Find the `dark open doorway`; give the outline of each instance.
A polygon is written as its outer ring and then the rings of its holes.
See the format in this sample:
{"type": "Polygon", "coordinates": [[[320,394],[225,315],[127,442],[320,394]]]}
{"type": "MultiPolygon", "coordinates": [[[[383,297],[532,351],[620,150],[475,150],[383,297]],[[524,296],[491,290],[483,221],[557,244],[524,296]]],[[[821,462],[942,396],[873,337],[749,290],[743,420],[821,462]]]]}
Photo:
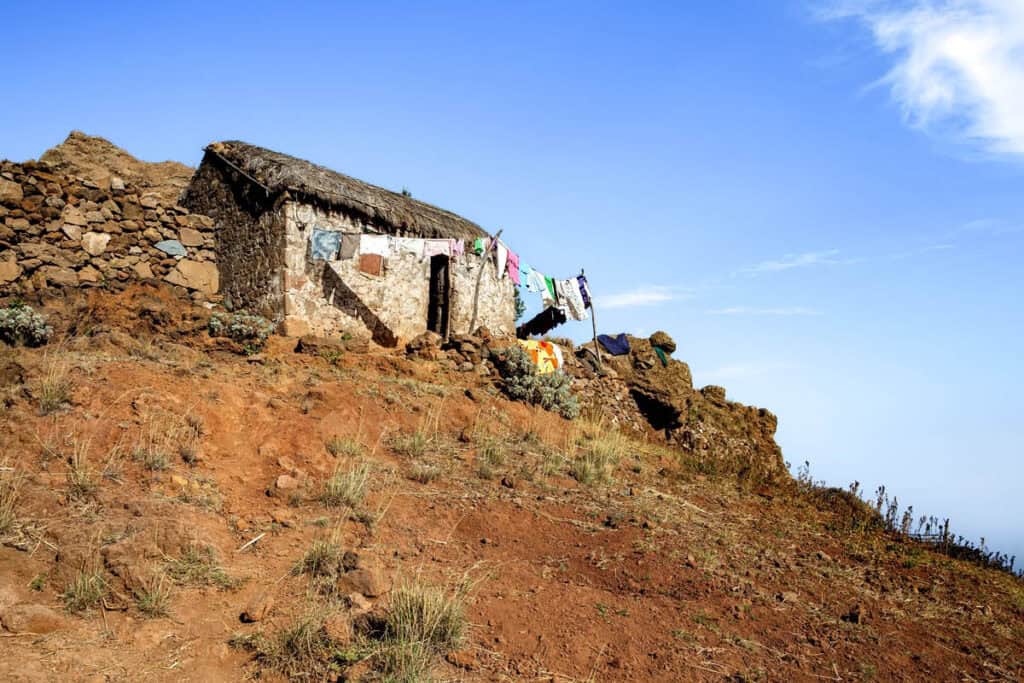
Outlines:
{"type": "Polygon", "coordinates": [[[449,257],[442,255],[431,256],[430,267],[429,295],[427,315],[427,329],[447,338],[448,329],[450,293],[449,257]]]}

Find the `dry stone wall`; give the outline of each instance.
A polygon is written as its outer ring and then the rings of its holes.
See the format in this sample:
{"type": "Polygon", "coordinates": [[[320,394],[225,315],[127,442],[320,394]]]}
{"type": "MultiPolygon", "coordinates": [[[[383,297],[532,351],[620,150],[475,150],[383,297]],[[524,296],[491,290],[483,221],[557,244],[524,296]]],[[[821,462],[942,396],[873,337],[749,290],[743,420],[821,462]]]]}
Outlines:
{"type": "Polygon", "coordinates": [[[163,280],[197,301],[217,301],[219,284],[214,227],[210,218],[169,203],[153,193],[141,193],[115,176],[106,190],[87,180],[56,173],[46,162],[15,163],[3,160],[0,164],[0,291],[11,294],[28,294],[50,287],[80,287],[99,286],[121,289],[136,280],[163,280]]]}

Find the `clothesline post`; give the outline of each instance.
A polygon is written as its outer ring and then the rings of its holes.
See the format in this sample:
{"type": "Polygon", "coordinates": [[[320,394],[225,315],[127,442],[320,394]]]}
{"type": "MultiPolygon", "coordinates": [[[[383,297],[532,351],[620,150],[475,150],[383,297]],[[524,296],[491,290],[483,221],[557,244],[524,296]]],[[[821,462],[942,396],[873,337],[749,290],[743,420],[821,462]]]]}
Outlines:
{"type": "MultiPolygon", "coordinates": [[[[597,338],[596,315],[596,310],[594,304],[594,298],[592,290],[589,297],[590,301],[591,316],[593,333],[593,341],[594,349],[597,359],[599,369],[603,369],[603,365],[600,352],[600,347],[597,338]]],[[[585,278],[584,269],[581,267],[580,276],[585,278]]]]}
{"type": "MultiPolygon", "coordinates": [[[[490,245],[486,248],[483,255],[483,260],[476,281],[473,302],[472,314],[470,327],[467,333],[472,334],[475,332],[477,323],[479,294],[483,273],[486,267],[487,260],[490,249],[496,246],[497,241],[504,229],[500,229],[491,239],[490,245]]],[[[501,273],[498,273],[498,277],[500,281],[501,273]]]]}

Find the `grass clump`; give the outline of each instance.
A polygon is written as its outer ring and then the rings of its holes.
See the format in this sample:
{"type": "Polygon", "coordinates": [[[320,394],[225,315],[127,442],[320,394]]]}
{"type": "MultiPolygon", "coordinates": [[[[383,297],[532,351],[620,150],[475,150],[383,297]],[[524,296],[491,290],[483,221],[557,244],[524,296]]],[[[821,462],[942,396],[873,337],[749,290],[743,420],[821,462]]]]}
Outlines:
{"type": "Polygon", "coordinates": [[[413,458],[419,458],[427,454],[427,452],[432,443],[432,439],[428,433],[423,429],[417,429],[411,432],[399,432],[392,437],[389,443],[392,450],[398,455],[413,458]]]}
{"type": "Polygon", "coordinates": [[[90,463],[88,455],[88,441],[76,441],[72,446],[72,452],[68,459],[68,469],[66,476],[69,498],[83,500],[94,496],[99,486],[96,473],[90,463]]]}
{"type": "Polygon", "coordinates": [[[330,538],[314,540],[309,549],[295,565],[292,570],[293,575],[309,574],[314,577],[321,577],[334,578],[343,572],[344,551],[336,535],[332,535],[330,538]]]}
{"type": "Polygon", "coordinates": [[[141,613],[148,617],[153,618],[167,616],[171,597],[171,586],[167,583],[165,575],[160,574],[149,581],[142,587],[135,591],[136,604],[141,613]]]}
{"type": "Polygon", "coordinates": [[[417,462],[412,465],[409,475],[409,479],[425,485],[436,479],[441,475],[442,471],[441,467],[433,464],[421,462],[417,462]]]}
{"type": "Polygon", "coordinates": [[[580,409],[577,398],[571,393],[571,378],[563,372],[559,371],[541,374],[529,355],[517,345],[492,353],[492,359],[502,378],[502,388],[511,399],[521,401],[540,406],[546,410],[557,413],[568,419],[574,419],[579,415],[580,409]]]}
{"type": "Polygon", "coordinates": [[[468,590],[464,584],[451,591],[417,581],[405,581],[392,592],[390,608],[385,623],[383,636],[374,656],[376,664],[389,681],[419,681],[428,679],[433,657],[457,648],[463,643],[467,628],[465,606],[468,590]]]}
{"type": "Polygon", "coordinates": [[[357,439],[335,436],[325,442],[325,447],[328,453],[334,457],[356,457],[361,456],[364,452],[364,446],[357,439]]]}
{"type": "Polygon", "coordinates": [[[290,680],[325,680],[336,675],[347,658],[337,642],[329,636],[325,624],[329,613],[324,607],[314,606],[290,624],[271,634],[235,635],[229,641],[229,645],[253,652],[257,662],[262,666],[280,673],[290,680]]]}
{"type": "Polygon", "coordinates": [[[477,451],[476,462],[478,476],[484,479],[492,479],[496,476],[498,468],[502,467],[506,462],[509,450],[507,444],[495,437],[488,437],[482,442],[477,451]]]}
{"type": "Polygon", "coordinates": [[[349,506],[354,508],[364,499],[370,473],[369,465],[364,464],[347,470],[338,467],[329,479],[325,481],[320,497],[322,503],[331,507],[349,506]]]}
{"type": "Polygon", "coordinates": [[[100,572],[89,572],[81,571],[66,587],[61,597],[67,610],[73,613],[78,613],[94,607],[106,596],[108,587],[100,572]]]}
{"type": "Polygon", "coordinates": [[[58,360],[48,360],[43,371],[37,387],[37,396],[40,415],[48,415],[58,411],[70,404],[73,384],[68,376],[68,369],[66,364],[58,360]]]}
{"type": "Polygon", "coordinates": [[[4,535],[13,529],[16,522],[16,507],[19,499],[23,477],[12,467],[8,465],[8,460],[3,460],[0,464],[0,536],[4,535]]]}
{"type": "Polygon", "coordinates": [[[241,581],[230,576],[219,563],[214,549],[207,545],[191,544],[184,549],[179,558],[170,559],[165,565],[165,571],[170,578],[177,583],[183,585],[214,586],[222,590],[227,590],[237,587],[241,581]]]}

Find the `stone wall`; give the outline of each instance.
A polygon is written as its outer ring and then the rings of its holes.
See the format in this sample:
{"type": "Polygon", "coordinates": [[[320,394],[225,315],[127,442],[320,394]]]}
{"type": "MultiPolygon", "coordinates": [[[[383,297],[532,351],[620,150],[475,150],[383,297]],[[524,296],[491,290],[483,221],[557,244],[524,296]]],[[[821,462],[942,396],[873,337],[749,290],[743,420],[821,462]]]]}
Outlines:
{"type": "Polygon", "coordinates": [[[284,317],[284,290],[285,232],[283,212],[265,192],[216,159],[206,158],[200,166],[191,184],[182,197],[182,204],[191,210],[211,217],[217,224],[217,251],[224,307],[235,310],[245,309],[279,321],[284,317]]]}
{"type": "MultiPolygon", "coordinates": [[[[285,332],[295,335],[310,333],[327,336],[345,333],[359,337],[368,336],[380,345],[393,346],[411,339],[426,330],[430,267],[429,261],[412,254],[396,254],[385,258],[385,272],[381,277],[360,273],[356,259],[327,262],[309,260],[309,239],[314,228],[354,233],[363,231],[384,232],[383,227],[364,223],[357,217],[338,212],[331,212],[296,202],[289,202],[283,207],[286,222],[285,271],[285,332]]],[[[490,327],[495,333],[507,335],[514,332],[514,307],[511,281],[506,278],[499,283],[492,263],[482,277],[478,324],[490,327]]],[[[451,268],[452,288],[450,328],[452,333],[468,331],[472,308],[472,294],[481,260],[475,254],[452,259],[451,268]]]]}
{"type": "Polygon", "coordinates": [[[0,291],[9,294],[28,294],[50,287],[100,286],[121,289],[134,280],[163,280],[199,301],[218,301],[219,276],[216,263],[214,225],[211,219],[165,201],[154,193],[140,193],[119,178],[112,178],[109,189],[103,189],[88,180],[58,174],[45,162],[14,163],[0,160],[0,291]]]}

